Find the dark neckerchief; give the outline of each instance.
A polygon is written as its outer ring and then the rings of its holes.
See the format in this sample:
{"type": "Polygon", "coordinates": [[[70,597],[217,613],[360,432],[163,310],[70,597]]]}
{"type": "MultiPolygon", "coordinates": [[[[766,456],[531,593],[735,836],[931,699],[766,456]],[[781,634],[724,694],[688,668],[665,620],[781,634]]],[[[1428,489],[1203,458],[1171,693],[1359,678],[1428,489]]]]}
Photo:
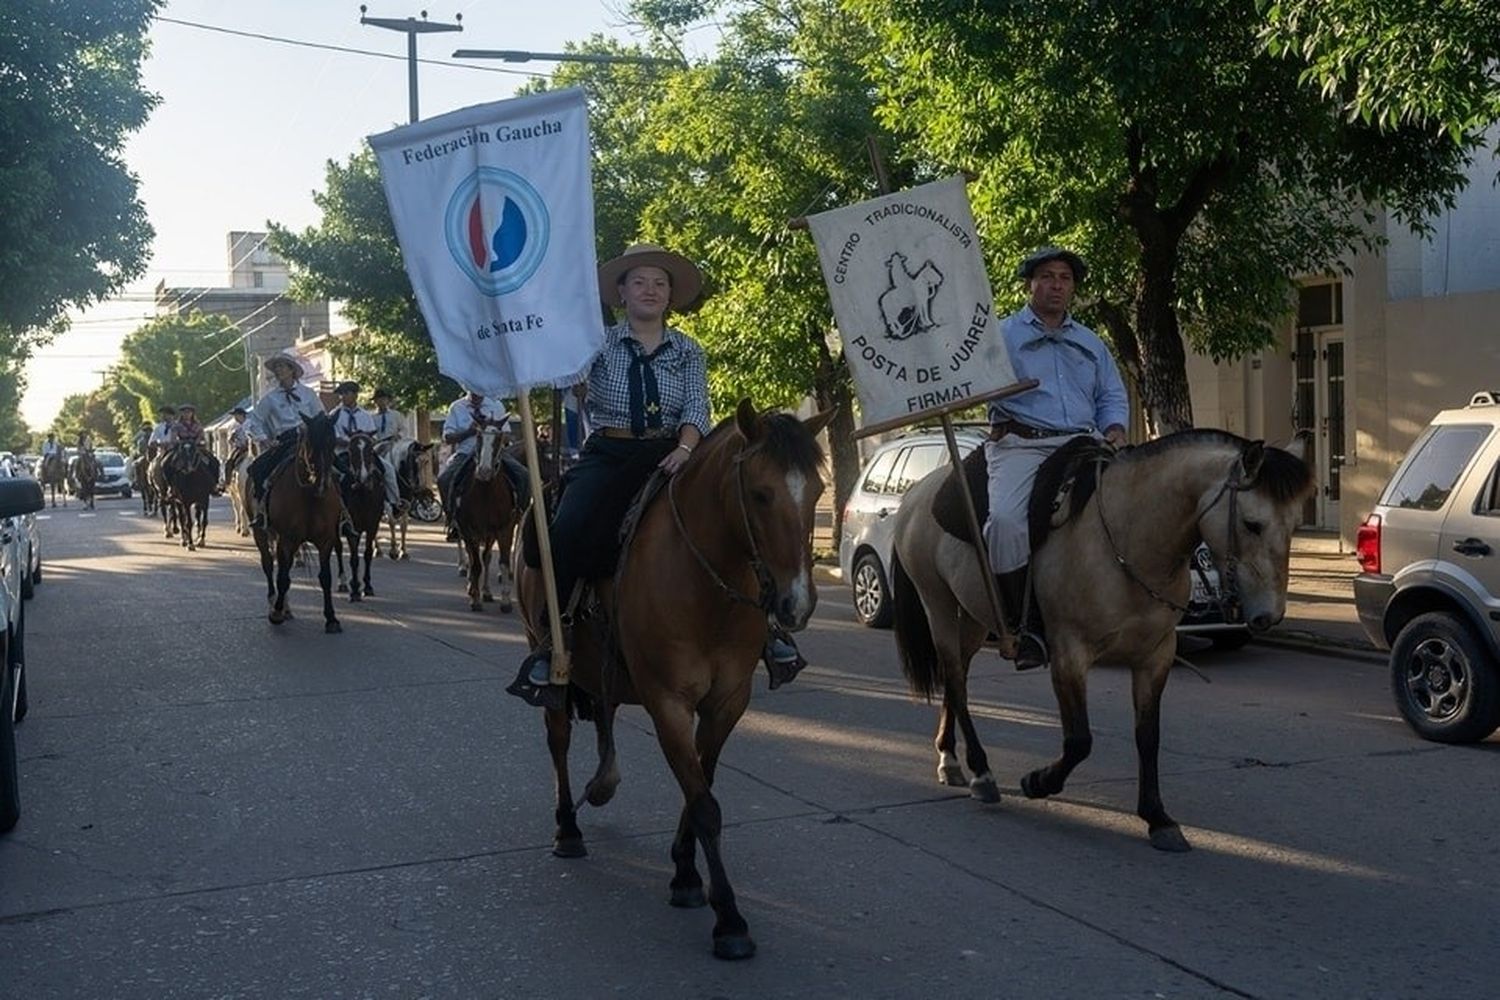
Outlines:
{"type": "Polygon", "coordinates": [[[623,339],[631,355],[631,363],[627,378],[632,435],[643,437],[647,429],[660,429],[663,425],[663,420],[659,386],[654,369],[653,362],[670,343],[664,332],[662,341],[655,350],[648,354],[638,340],[628,335],[623,339]]]}

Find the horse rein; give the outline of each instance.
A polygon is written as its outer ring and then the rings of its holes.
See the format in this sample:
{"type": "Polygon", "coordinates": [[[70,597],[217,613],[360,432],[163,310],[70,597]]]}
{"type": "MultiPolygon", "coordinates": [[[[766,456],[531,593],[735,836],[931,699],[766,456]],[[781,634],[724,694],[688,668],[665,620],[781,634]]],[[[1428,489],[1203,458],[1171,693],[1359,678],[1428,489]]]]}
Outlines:
{"type": "MultiPolygon", "coordinates": [[[[1242,620],[1242,608],[1239,596],[1238,576],[1240,547],[1237,518],[1237,494],[1250,487],[1237,474],[1239,458],[1209,502],[1201,505],[1195,518],[1195,526],[1228,494],[1228,516],[1229,552],[1225,561],[1225,571],[1219,582],[1217,602],[1226,622],[1233,623],[1242,620]]],[[[1098,467],[1096,491],[1099,520],[1116,562],[1125,575],[1153,599],[1181,614],[1188,614],[1189,608],[1171,600],[1152,587],[1139,576],[1120,552],[1104,514],[1103,505],[1103,481],[1109,460],[1102,458],[1095,460],[1098,467]]],[[[1190,557],[1193,570],[1203,578],[1203,572],[1190,557]]]]}
{"type": "Polygon", "coordinates": [[[755,573],[760,591],[758,600],[743,593],[725,581],[691,539],[680,512],[675,493],[677,475],[672,475],[668,481],[668,500],[674,523],[688,549],[723,594],[733,602],[755,607],[769,615],[774,607],[775,583],[761,556],[755,534],[749,518],[743,478],[743,463],[748,449],[742,448],[734,460],[743,525],[749,542],[751,553],[750,564],[755,573]]]}

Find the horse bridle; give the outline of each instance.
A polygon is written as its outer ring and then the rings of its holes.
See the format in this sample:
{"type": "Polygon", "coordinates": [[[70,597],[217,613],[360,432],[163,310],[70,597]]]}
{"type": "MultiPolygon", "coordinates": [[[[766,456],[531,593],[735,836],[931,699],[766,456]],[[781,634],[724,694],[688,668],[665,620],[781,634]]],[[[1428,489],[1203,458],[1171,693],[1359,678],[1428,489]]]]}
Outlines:
{"type": "MultiPolygon", "coordinates": [[[[1237,494],[1254,487],[1240,476],[1241,463],[1238,456],[1231,470],[1208,503],[1201,506],[1195,518],[1196,525],[1228,494],[1228,551],[1218,587],[1216,602],[1227,623],[1242,621],[1243,613],[1239,585],[1240,544],[1237,513],[1237,494]]],[[[1098,467],[1096,488],[1099,519],[1115,561],[1128,578],[1158,602],[1182,614],[1187,614],[1190,608],[1173,601],[1146,583],[1134,570],[1120,552],[1103,511],[1103,491],[1104,473],[1109,463],[1109,459],[1101,458],[1095,461],[1098,467]]],[[[1192,569],[1207,584],[1202,568],[1192,559],[1192,569]]]]}
{"type": "Polygon", "coordinates": [[[742,521],[751,550],[751,566],[756,576],[760,591],[758,600],[743,593],[723,579],[691,539],[681,515],[675,493],[677,475],[673,474],[668,481],[668,500],[674,523],[690,552],[720,590],[733,602],[758,608],[768,615],[773,612],[776,589],[774,579],[760,554],[759,547],[749,516],[743,476],[743,464],[749,449],[743,447],[733,460],[736,472],[737,487],[742,515],[742,521]]]}

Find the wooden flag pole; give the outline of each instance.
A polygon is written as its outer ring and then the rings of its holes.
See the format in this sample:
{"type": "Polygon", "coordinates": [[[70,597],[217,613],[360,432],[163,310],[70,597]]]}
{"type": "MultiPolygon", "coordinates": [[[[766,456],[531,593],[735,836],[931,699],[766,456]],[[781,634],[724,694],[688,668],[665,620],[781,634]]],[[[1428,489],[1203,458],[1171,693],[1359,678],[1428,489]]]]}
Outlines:
{"type": "Polygon", "coordinates": [[[569,654],[563,639],[560,609],[552,557],[534,421],[528,391],[522,390],[517,397],[523,424],[523,436],[527,460],[528,473],[533,500],[532,504],[540,553],[548,616],[548,624],[551,641],[550,680],[553,685],[568,685],[570,678],[570,666],[569,654]]]}

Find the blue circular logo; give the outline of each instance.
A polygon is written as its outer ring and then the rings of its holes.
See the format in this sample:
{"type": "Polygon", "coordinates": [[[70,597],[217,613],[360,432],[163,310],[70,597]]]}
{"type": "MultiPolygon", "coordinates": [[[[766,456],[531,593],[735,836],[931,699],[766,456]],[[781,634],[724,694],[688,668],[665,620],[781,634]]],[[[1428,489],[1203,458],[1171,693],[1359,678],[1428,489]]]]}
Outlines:
{"type": "Polygon", "coordinates": [[[481,167],[459,184],[451,196],[445,214],[446,241],[453,259],[484,295],[497,296],[513,292],[525,284],[542,262],[549,242],[550,222],[545,203],[534,187],[518,174],[501,168],[481,167]]]}

